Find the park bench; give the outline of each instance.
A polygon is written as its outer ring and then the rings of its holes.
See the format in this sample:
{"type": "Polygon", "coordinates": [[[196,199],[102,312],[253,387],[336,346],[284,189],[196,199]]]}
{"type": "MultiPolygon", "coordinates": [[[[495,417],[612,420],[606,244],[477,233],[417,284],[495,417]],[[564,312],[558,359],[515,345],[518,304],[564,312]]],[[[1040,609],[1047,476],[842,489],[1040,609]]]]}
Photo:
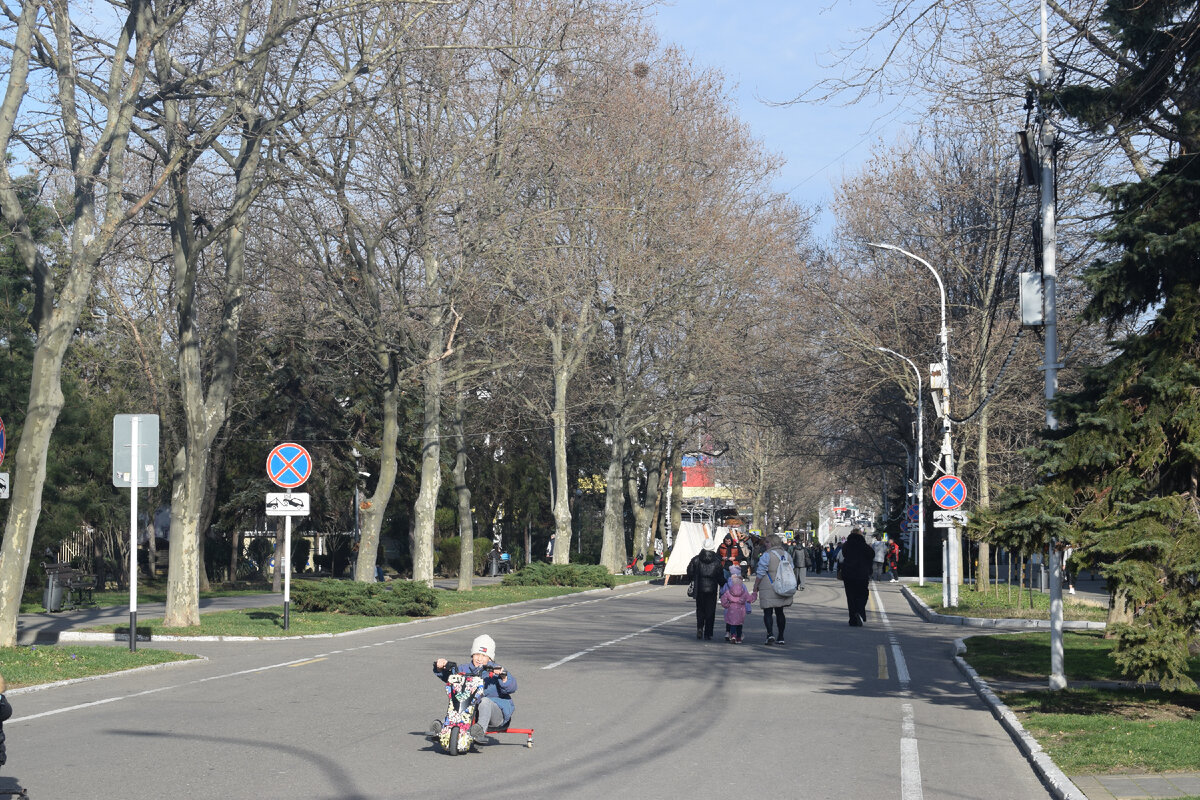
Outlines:
{"type": "Polygon", "coordinates": [[[72,568],[64,575],[65,607],[71,609],[93,604],[93,590],[95,586],[95,576],[72,568]]]}

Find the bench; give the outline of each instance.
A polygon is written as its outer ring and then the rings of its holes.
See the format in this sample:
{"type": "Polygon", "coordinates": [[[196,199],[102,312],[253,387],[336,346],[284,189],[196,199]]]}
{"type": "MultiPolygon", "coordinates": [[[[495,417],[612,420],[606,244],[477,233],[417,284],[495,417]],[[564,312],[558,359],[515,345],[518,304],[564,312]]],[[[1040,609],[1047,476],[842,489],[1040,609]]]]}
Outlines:
{"type": "Polygon", "coordinates": [[[60,570],[59,575],[64,587],[64,608],[72,609],[94,604],[93,595],[93,590],[95,586],[95,576],[74,569],[60,570]]]}

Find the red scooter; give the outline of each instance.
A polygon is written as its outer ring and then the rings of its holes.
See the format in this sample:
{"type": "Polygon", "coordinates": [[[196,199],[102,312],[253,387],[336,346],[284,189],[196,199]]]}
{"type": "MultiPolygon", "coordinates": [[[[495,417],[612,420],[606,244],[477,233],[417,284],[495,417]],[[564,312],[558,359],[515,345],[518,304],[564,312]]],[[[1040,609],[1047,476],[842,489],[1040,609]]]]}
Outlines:
{"type": "Polygon", "coordinates": [[[653,577],[658,577],[664,575],[665,563],[665,557],[656,553],[654,560],[645,562],[640,569],[636,567],[637,562],[644,557],[640,552],[635,558],[630,561],[622,571],[622,575],[631,575],[638,574],[653,577]]]}

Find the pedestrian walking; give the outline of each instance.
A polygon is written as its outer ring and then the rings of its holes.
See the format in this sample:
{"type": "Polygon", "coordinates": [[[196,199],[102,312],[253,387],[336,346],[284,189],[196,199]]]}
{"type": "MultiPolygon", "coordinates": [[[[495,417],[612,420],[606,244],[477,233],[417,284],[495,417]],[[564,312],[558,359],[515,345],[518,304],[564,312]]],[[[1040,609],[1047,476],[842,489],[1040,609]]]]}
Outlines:
{"type": "Polygon", "coordinates": [[[763,617],[767,635],[766,645],[784,644],[786,622],[784,609],[792,605],[793,595],[781,595],[773,590],[768,575],[775,575],[780,559],[786,559],[787,555],[780,537],[773,535],[767,539],[768,548],[759,559],[755,573],[754,591],[763,610],[763,617]],[[778,638],[774,635],[777,628],[778,638]]]}
{"type": "Polygon", "coordinates": [[[792,555],[795,571],[798,591],[803,591],[809,565],[809,549],[801,545],[795,547],[792,555]]]}
{"type": "Polygon", "coordinates": [[[891,575],[890,582],[898,582],[897,572],[900,549],[898,542],[894,540],[889,540],[888,545],[887,568],[891,575]]]}
{"type": "Polygon", "coordinates": [[[866,606],[874,554],[873,548],[867,544],[860,528],[854,528],[840,549],[840,559],[839,566],[846,596],[849,616],[849,626],[862,626],[866,620],[866,606]]]}
{"type": "Polygon", "coordinates": [[[727,583],[720,560],[716,553],[716,543],[714,539],[707,539],[699,553],[690,560],[685,575],[693,587],[693,595],[696,605],[697,639],[711,640],[713,636],[716,603],[720,589],[727,583]]]}
{"type": "Polygon", "coordinates": [[[874,541],[871,545],[873,551],[872,574],[872,578],[877,580],[882,578],[887,554],[887,544],[883,540],[881,535],[877,533],[873,536],[874,541]]]}
{"type": "Polygon", "coordinates": [[[757,596],[747,590],[743,581],[740,568],[735,565],[730,569],[730,578],[725,590],[721,595],[720,602],[724,609],[724,620],[726,624],[726,640],[735,644],[742,643],[744,621],[757,596]]]}

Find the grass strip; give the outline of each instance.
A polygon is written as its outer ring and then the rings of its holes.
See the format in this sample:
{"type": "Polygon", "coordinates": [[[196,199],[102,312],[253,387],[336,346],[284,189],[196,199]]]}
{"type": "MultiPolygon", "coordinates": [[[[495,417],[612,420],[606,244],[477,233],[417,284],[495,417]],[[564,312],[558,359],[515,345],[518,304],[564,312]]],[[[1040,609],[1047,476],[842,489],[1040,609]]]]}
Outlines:
{"type": "MultiPolygon", "coordinates": [[[[946,615],[1001,619],[1005,618],[1049,620],[1049,595],[1036,592],[1032,592],[1032,609],[1030,593],[1026,590],[1008,589],[1002,586],[985,593],[979,592],[970,586],[961,586],[959,593],[959,605],[955,607],[942,607],[942,588],[940,584],[927,584],[923,586],[908,584],[909,588],[935,612],[946,615]]],[[[1106,622],[1108,609],[1075,600],[1066,595],[1064,599],[1064,620],[1106,622]]]]}
{"type": "MultiPolygon", "coordinates": [[[[165,628],[160,617],[138,622],[138,635],[161,636],[230,636],[283,637],[346,632],[371,627],[413,621],[413,616],[369,616],[319,612],[289,612],[289,629],[283,630],[283,609],[282,605],[262,608],[210,612],[202,613],[200,625],[183,628],[165,628]]],[[[580,587],[544,586],[511,586],[489,585],[475,588],[468,592],[438,591],[438,607],[433,616],[437,617],[528,600],[550,598],[588,590],[580,587]]],[[[128,623],[88,627],[84,630],[128,634],[128,623]]]]}
{"type": "Polygon", "coordinates": [[[1196,770],[1200,760],[1200,695],[1162,692],[1157,690],[1117,690],[1084,688],[1055,692],[1003,693],[1000,698],[1017,714],[1025,728],[1042,746],[1057,765],[1067,774],[1115,774],[1131,772],[1155,773],[1196,770]]]}
{"type": "Polygon", "coordinates": [[[0,671],[10,688],[45,684],[57,681],[100,675],[144,666],[199,658],[195,655],[155,649],[143,649],[131,652],[125,647],[41,645],[0,648],[0,671]]]}
{"type": "MultiPolygon", "coordinates": [[[[966,659],[986,681],[1048,681],[1050,658],[1050,631],[1020,633],[972,636],[966,640],[967,650],[966,659]]],[[[1110,656],[1115,641],[1104,638],[1102,631],[1066,631],[1063,636],[1064,668],[1068,681],[1117,681],[1126,680],[1110,656]]],[[[1200,682],[1200,658],[1191,659],[1189,674],[1200,682]]]]}

